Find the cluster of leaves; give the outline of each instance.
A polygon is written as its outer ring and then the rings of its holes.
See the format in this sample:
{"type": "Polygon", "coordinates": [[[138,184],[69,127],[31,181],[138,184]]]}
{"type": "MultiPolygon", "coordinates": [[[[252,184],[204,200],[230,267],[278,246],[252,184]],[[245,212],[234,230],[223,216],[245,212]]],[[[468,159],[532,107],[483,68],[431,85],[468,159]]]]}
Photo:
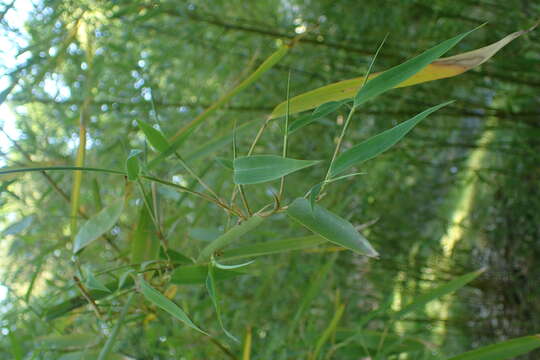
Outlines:
{"type": "MultiPolygon", "coordinates": [[[[194,358],[215,353],[235,358],[240,353],[244,358],[291,357],[328,358],[338,351],[344,356],[372,355],[381,359],[405,353],[439,359],[431,344],[389,332],[390,328],[411,313],[423,310],[426,305],[466,285],[483,272],[478,270],[453,279],[395,308],[390,299],[377,310],[364,314],[355,326],[343,330],[337,327],[345,319],[354,324],[358,319],[337,291],[329,307],[330,320],[306,322],[317,296],[343,248],[373,258],[385,255],[360,234],[349,217],[345,217],[334,200],[343,187],[338,181],[352,180],[361,173],[344,174],[393,147],[427,116],[452,103],[446,102],[423,111],[409,119],[362,142],[345,144],[354,115],[369,100],[399,86],[437,65],[436,60],[471,32],[467,32],[441,43],[410,60],[368,79],[378,51],[373,58],[363,79],[345,84],[355,91],[344,99],[332,98],[336,87],[316,89],[315,104],[310,93],[290,99],[287,85],[287,98],[264,122],[252,121],[227,129],[227,133],[191,149],[188,145],[200,143],[212,117],[228,102],[273,69],[301,38],[282,46],[221,98],[180,128],[160,120],[169,116],[160,109],[152,87],[146,92],[152,105],[151,118],[159,124],[159,128],[133,114],[136,121],[129,125],[129,145],[121,151],[115,147],[116,140],[99,133],[94,138],[107,144],[96,154],[86,156],[85,130],[91,123],[84,104],[94,101],[91,89],[81,94],[86,100],[80,108],[80,140],[76,166],[51,166],[39,164],[2,170],[3,177],[29,171],[41,175],[74,171],[71,201],[71,234],[54,246],[70,252],[65,268],[75,276],[64,278],[51,302],[37,301],[36,315],[55,331],[66,335],[40,338],[37,353],[68,349],[62,358],[112,358],[124,356],[142,356],[148,349],[162,357],[182,355],[194,358]],[[272,342],[253,347],[251,326],[259,328],[258,337],[265,338],[264,323],[238,321],[247,300],[231,293],[237,285],[243,289],[255,288],[257,302],[263,301],[274,279],[289,276],[263,264],[268,255],[284,257],[299,250],[331,256],[315,257],[312,265],[290,269],[298,275],[313,273],[291,322],[285,312],[269,319],[284,326],[272,325],[272,342]],[[291,150],[290,135],[309,134],[308,126],[343,109],[348,111],[329,162],[290,158],[287,153],[301,154],[299,141],[291,150]],[[171,339],[167,348],[160,350],[159,345],[118,339],[121,328],[131,328],[133,340],[143,331],[149,333],[148,339],[171,339]],[[191,163],[231,143],[233,148],[206,169],[194,169],[191,163]],[[261,137],[277,123],[283,130],[274,137],[284,139],[280,150],[274,140],[262,144],[261,137]],[[294,346],[279,344],[292,336],[298,328],[309,334],[294,346]],[[96,174],[93,189],[80,186],[85,174],[96,174]],[[90,216],[81,205],[91,197],[95,202],[95,215],[90,216]],[[214,350],[190,349],[202,339],[216,346],[214,350]],[[383,331],[368,330],[367,325],[381,320],[386,324],[383,331]],[[314,108],[313,112],[290,122],[291,113],[314,108]],[[297,174],[305,174],[309,170],[316,180],[307,182],[297,174]],[[205,178],[206,170],[221,164],[222,168],[205,178]],[[80,227],[73,220],[80,216],[90,218],[80,227]],[[244,326],[248,326],[242,347],[238,338],[244,326]],[[240,260],[256,258],[257,263],[229,264],[240,260]],[[179,288],[183,290],[181,305],[174,299],[179,288]],[[252,142],[249,135],[259,123],[260,127],[252,142]],[[310,230],[314,235],[307,236],[296,223],[310,230]],[[247,143],[247,156],[236,156],[247,143]],[[99,161],[107,151],[114,151],[103,163],[99,161]],[[174,136],[166,137],[164,129],[174,129],[174,136]],[[104,338],[96,341],[91,332],[99,332],[104,338]],[[98,163],[104,167],[87,167],[86,163],[98,163]],[[179,328],[173,324],[177,320],[187,325],[179,328]],[[210,330],[216,322],[223,331],[210,330]],[[228,189],[232,194],[230,200],[223,199],[228,189]],[[279,191],[273,188],[274,181],[279,181],[279,191]],[[144,331],[131,325],[144,324],[144,331]],[[169,181],[168,175],[181,173],[169,181]],[[132,132],[138,128],[144,137],[132,132]],[[278,226],[284,230],[269,230],[278,226]]],[[[528,336],[469,352],[451,359],[508,359],[540,346],[538,336],[528,336]]],[[[121,9],[104,7],[116,18],[136,10],[144,18],[151,18],[161,11],[170,12],[170,7],[132,5],[121,9]]],[[[259,313],[262,306],[273,308],[276,302],[289,297],[285,293],[253,305],[249,311],[259,313]]],[[[85,17],[96,9],[89,5],[77,19],[90,27],[99,17],[85,17]]],[[[88,71],[84,82],[89,89],[97,75],[88,71]]],[[[88,56],[93,46],[88,46],[85,50],[87,65],[100,60],[88,56]]],[[[316,154],[329,157],[328,147],[324,146],[316,154]]],[[[28,306],[33,280],[24,298],[28,306]]],[[[17,348],[17,338],[11,335],[12,348],[17,348]]],[[[107,132],[120,125],[112,120],[107,132]]],[[[21,229],[12,229],[4,234],[18,234],[21,229]]],[[[333,275],[345,278],[349,271],[333,275]]]]}

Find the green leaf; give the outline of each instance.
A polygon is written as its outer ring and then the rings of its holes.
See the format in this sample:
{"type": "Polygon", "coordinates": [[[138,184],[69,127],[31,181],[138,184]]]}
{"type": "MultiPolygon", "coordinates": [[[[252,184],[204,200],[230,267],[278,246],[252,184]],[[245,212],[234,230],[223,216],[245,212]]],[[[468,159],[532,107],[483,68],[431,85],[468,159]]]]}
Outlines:
{"type": "MultiPolygon", "coordinates": [[[[208,265],[192,265],[182,266],[177,268],[171,273],[171,277],[170,282],[177,285],[198,284],[204,284],[206,280],[208,273],[208,265]]],[[[215,281],[220,281],[230,279],[239,276],[248,274],[246,272],[227,270],[215,269],[214,274],[215,281]]]]}
{"type": "Polygon", "coordinates": [[[428,303],[443,296],[453,292],[463,287],[476,278],[486,270],[481,268],[480,270],[469,273],[459,277],[447,283],[437,287],[430,291],[422,295],[417,297],[409,304],[393,314],[394,318],[400,318],[413,311],[423,308],[428,303]]]}
{"type": "Polygon", "coordinates": [[[200,332],[206,335],[209,335],[202,330],[193,323],[185,312],[173,302],[166,297],[162,294],[153,288],[147,283],[144,280],[140,275],[138,281],[141,292],[145,298],[153,304],[165,311],[191,328],[200,332]]]}
{"type": "Polygon", "coordinates": [[[234,160],[234,182],[241,185],[248,184],[256,184],[278,179],[286,175],[307,167],[313,166],[321,161],[315,160],[300,160],[282,157],[274,155],[256,155],[254,156],[241,157],[234,160]]]}
{"type": "MultiPolygon", "coordinates": [[[[45,309],[44,312],[45,320],[48,321],[58,318],[75,309],[88,304],[88,300],[82,295],[78,295],[69,298],[66,300],[45,309]]],[[[134,283],[132,277],[127,276],[120,287],[115,280],[104,285],[109,289],[113,289],[118,286],[118,291],[119,290],[131,288],[134,283]]],[[[90,290],[89,292],[90,298],[96,301],[104,298],[110,295],[110,292],[107,292],[99,290],[90,290]]]]}
{"type": "MultiPolygon", "coordinates": [[[[84,350],[86,351],[81,351],[66,353],[57,358],[57,360],[94,360],[98,359],[99,355],[99,351],[95,350],[84,350]]],[[[127,358],[118,354],[113,354],[109,353],[105,358],[105,360],[124,360],[127,358]]]]}
{"type": "Polygon", "coordinates": [[[311,210],[313,211],[318,196],[321,190],[323,183],[321,182],[312,187],[309,192],[309,198],[311,210]]]}
{"type": "Polygon", "coordinates": [[[142,153],[142,151],[140,150],[131,150],[126,161],[126,169],[128,180],[133,181],[134,181],[139,177],[140,171],[140,167],[138,157],[138,155],[142,153]]]}
{"type": "Polygon", "coordinates": [[[432,113],[453,102],[453,100],[430,108],[418,114],[412,118],[394,127],[368,139],[353,147],[345,151],[337,157],[332,166],[331,171],[331,178],[343,172],[352,166],[369,160],[377,156],[392,147],[398,142],[422,120],[432,113]]]}
{"type": "Polygon", "coordinates": [[[513,339],[499,343],[479,348],[448,359],[449,360],[499,360],[514,359],[515,357],[529,352],[540,347],[540,334],[522,337],[513,339]]]}
{"type": "Polygon", "coordinates": [[[239,343],[238,339],[234,336],[225,328],[222,317],[221,312],[221,300],[215,284],[214,267],[211,262],[208,266],[208,273],[206,281],[206,286],[211,299],[214,306],[219,323],[223,331],[229,338],[238,343],[239,343]]]}
{"type": "Polygon", "coordinates": [[[234,170],[233,160],[228,159],[219,157],[215,158],[215,159],[220,165],[229,170],[234,170]]]}
{"type": "Polygon", "coordinates": [[[30,226],[33,222],[35,218],[35,216],[34,215],[30,215],[21,219],[21,220],[9,226],[2,231],[2,236],[13,235],[15,235],[23,231],[30,226]]]}
{"type": "Polygon", "coordinates": [[[107,292],[111,291],[97,279],[91,271],[87,269],[85,272],[86,278],[85,284],[88,289],[99,290],[107,292]]]}
{"type": "Polygon", "coordinates": [[[95,334],[89,333],[82,333],[80,334],[58,335],[53,335],[40,337],[34,340],[38,348],[53,350],[70,350],[81,349],[85,348],[92,347],[98,344],[100,339],[95,334]]]}
{"type": "Polygon", "coordinates": [[[130,306],[135,296],[135,293],[131,293],[128,298],[112,331],[108,337],[104,346],[100,352],[96,360],[105,360],[110,358],[111,352],[115,343],[120,330],[123,325],[130,306]]]}
{"type": "Polygon", "coordinates": [[[310,202],[306,199],[302,198],[298,198],[287,208],[287,215],[307,228],[315,233],[320,235],[329,241],[361,254],[373,257],[378,257],[378,253],[373,248],[369,242],[362,236],[358,232],[351,223],[316,204],[312,212],[310,202]]]}
{"type": "Polygon", "coordinates": [[[350,102],[352,100],[348,99],[347,100],[337,101],[332,101],[321,105],[316,108],[312,113],[302,117],[293,122],[289,126],[289,133],[293,133],[301,128],[310,124],[318,119],[336,111],[343,105],[350,102]]]}
{"type": "Polygon", "coordinates": [[[293,238],[287,239],[268,241],[252,245],[245,246],[224,251],[220,258],[221,259],[228,260],[248,258],[277,254],[285,252],[299,250],[314,247],[326,241],[325,239],[315,235],[293,238]]]}
{"type": "Polygon", "coordinates": [[[139,214],[139,219],[131,239],[131,264],[139,264],[151,260],[157,260],[159,253],[160,243],[156,233],[156,229],[146,206],[142,205],[139,214]]]}
{"type": "Polygon", "coordinates": [[[225,247],[242,236],[251,231],[255,229],[262,223],[265,218],[257,214],[256,214],[251,217],[240,224],[236,225],[231,228],[226,232],[214,240],[203,249],[200,254],[197,260],[198,262],[209,259],[213,253],[225,247]]]}
{"type": "Polygon", "coordinates": [[[107,207],[102,210],[96,215],[89,219],[79,230],[75,238],[73,248],[73,253],[76,254],[82,250],[85,247],[105,233],[113,227],[122,213],[124,203],[124,199],[119,199],[107,207]]]}
{"type": "Polygon", "coordinates": [[[357,106],[395,87],[420,71],[432,62],[440,57],[477,28],[471,30],[445,41],[427,50],[421,54],[413,58],[382,73],[365,84],[356,95],[354,99],[354,106],[357,106]]]}
{"type": "Polygon", "coordinates": [[[168,141],[162,133],[151,125],[141,120],[137,120],[139,127],[144,134],[147,140],[153,148],[160,152],[163,152],[168,149],[169,145],[168,141]]]}
{"type": "MultiPolygon", "coordinates": [[[[408,336],[402,336],[386,332],[360,329],[361,330],[338,330],[336,334],[336,338],[339,341],[346,341],[346,339],[354,339],[350,344],[359,344],[364,350],[371,349],[376,351],[380,348],[382,343],[385,351],[391,349],[387,354],[402,353],[420,351],[430,347],[431,344],[421,339],[408,336]]],[[[366,356],[369,354],[364,352],[366,356]]]]}

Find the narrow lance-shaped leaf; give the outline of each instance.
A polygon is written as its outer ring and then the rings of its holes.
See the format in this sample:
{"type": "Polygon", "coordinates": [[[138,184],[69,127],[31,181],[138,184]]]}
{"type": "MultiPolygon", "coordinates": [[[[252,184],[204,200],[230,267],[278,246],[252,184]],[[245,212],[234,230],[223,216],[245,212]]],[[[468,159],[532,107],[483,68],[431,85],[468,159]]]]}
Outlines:
{"type": "Polygon", "coordinates": [[[310,235],[312,236],[298,237],[287,239],[267,241],[260,243],[240,247],[224,251],[220,258],[225,260],[242,259],[263,256],[304,249],[314,247],[326,241],[325,239],[317,235],[310,235]]]}
{"type": "Polygon", "coordinates": [[[515,359],[517,356],[525,354],[535,349],[540,348],[540,334],[522,337],[483,347],[459,355],[448,359],[449,360],[506,360],[515,359]]]}
{"type": "Polygon", "coordinates": [[[453,102],[453,100],[430,108],[418,114],[412,118],[394,127],[364,141],[345,151],[337,157],[330,170],[331,177],[338,175],[354,165],[357,165],[365,161],[372,159],[390,148],[398,142],[421,121],[432,113],[453,102]]]}
{"type": "Polygon", "coordinates": [[[298,198],[287,208],[287,215],[307,228],[317,234],[323,237],[329,241],[358,253],[372,257],[378,257],[378,254],[367,240],[361,235],[358,232],[351,223],[344,219],[316,204],[312,208],[309,200],[302,198],[298,198]]]}
{"type": "MultiPolygon", "coordinates": [[[[528,32],[533,30],[536,26],[529,29],[516,32],[509,35],[497,42],[482,48],[434,61],[411,77],[396,86],[397,88],[414,85],[435,80],[456,76],[469,70],[487,61],[501,49],[513,40],[528,32]]],[[[331,84],[325,86],[299,95],[290,99],[290,114],[296,113],[315,108],[320,105],[332,101],[339,101],[353,98],[358,92],[364,81],[364,77],[357,77],[357,78],[346,80],[331,84]]],[[[286,102],[282,102],[274,108],[269,118],[277,118],[285,115],[287,107],[286,102]]],[[[383,73],[375,73],[368,77],[372,80],[383,73]]]]}
{"type": "Polygon", "coordinates": [[[141,150],[137,150],[133,149],[135,150],[131,150],[126,161],[126,170],[127,176],[129,181],[134,181],[139,177],[140,171],[140,167],[138,157],[138,155],[142,153],[142,151],[141,150]]]}
{"type": "Polygon", "coordinates": [[[138,278],[138,282],[141,292],[145,298],[153,304],[165,311],[191,328],[200,332],[208,336],[208,334],[195,325],[184,311],[173,302],[152,287],[147,283],[144,280],[140,275],[138,278]]]}
{"type": "Polygon", "coordinates": [[[96,215],[88,220],[79,230],[75,238],[73,248],[73,253],[76,254],[89,244],[101,236],[113,227],[122,213],[124,203],[124,199],[120,199],[103,209],[96,215]]]}
{"type": "Polygon", "coordinates": [[[236,225],[220,236],[214,240],[202,250],[198,258],[198,262],[209,259],[213,253],[225,247],[242,236],[249,232],[255,230],[262,222],[266,218],[256,214],[251,217],[245,221],[240,224],[236,225]]]}
{"type": "Polygon", "coordinates": [[[234,182],[241,185],[248,184],[256,184],[274,180],[307,167],[313,166],[319,162],[318,160],[300,160],[271,155],[257,155],[253,156],[241,157],[234,160],[234,182]]]}
{"type": "Polygon", "coordinates": [[[333,101],[323,104],[319,106],[310,114],[306,115],[299,119],[293,122],[289,126],[289,133],[293,133],[303,127],[308,125],[316,120],[332,113],[338,110],[341,106],[352,101],[348,99],[341,101],[333,101]]]}
{"type": "Polygon", "coordinates": [[[470,282],[475,279],[485,271],[485,269],[480,269],[480,270],[469,273],[459,277],[447,283],[437,287],[430,291],[416,298],[409,304],[405,306],[400,310],[394,313],[394,318],[400,318],[411,312],[424,307],[428,303],[434,300],[451,293],[463,287],[470,282]]]}
{"type": "Polygon", "coordinates": [[[453,47],[469,34],[476,29],[474,29],[443,42],[415,57],[384,72],[370,80],[361,88],[354,98],[354,105],[357,106],[395,87],[410,78],[428,65],[433,61],[437,59],[453,47]]]}
{"type": "Polygon", "coordinates": [[[206,281],[206,287],[214,306],[219,323],[223,331],[229,338],[238,343],[238,339],[234,336],[225,328],[222,317],[221,310],[221,299],[218,290],[216,286],[214,272],[214,267],[211,262],[208,266],[208,273],[206,281]]]}
{"type": "Polygon", "coordinates": [[[141,120],[137,120],[140,129],[141,129],[150,145],[158,151],[161,152],[165,151],[169,147],[169,143],[165,137],[160,131],[156,129],[151,125],[141,120]]]}
{"type": "MultiPolygon", "coordinates": [[[[172,273],[170,282],[177,285],[204,284],[208,275],[208,266],[205,264],[200,264],[198,265],[191,265],[181,266],[175,269],[172,273]]],[[[249,274],[246,272],[231,270],[223,270],[216,268],[214,271],[214,281],[216,282],[231,279],[240,276],[249,274]]]]}
{"type": "Polygon", "coordinates": [[[156,229],[146,206],[143,205],[140,210],[138,222],[131,238],[131,264],[139,264],[145,261],[154,260],[158,259],[160,242],[156,234],[156,229]]]}
{"type": "Polygon", "coordinates": [[[107,292],[111,292],[110,291],[103,283],[98,280],[90,270],[86,270],[85,272],[86,278],[85,284],[88,289],[99,290],[107,292]]]}

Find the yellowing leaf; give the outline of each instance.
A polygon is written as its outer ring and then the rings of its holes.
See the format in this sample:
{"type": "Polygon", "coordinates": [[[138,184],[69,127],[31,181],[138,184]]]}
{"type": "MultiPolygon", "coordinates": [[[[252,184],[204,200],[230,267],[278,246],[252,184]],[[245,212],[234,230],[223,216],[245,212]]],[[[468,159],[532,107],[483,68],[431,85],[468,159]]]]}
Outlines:
{"type": "MultiPolygon", "coordinates": [[[[529,29],[515,32],[492,44],[478,49],[453,56],[439,59],[434,61],[411,77],[396,86],[396,88],[414,85],[435,80],[456,76],[473,68],[487,61],[501,49],[513,40],[534,29],[536,25],[529,29]]],[[[289,113],[292,114],[315,108],[320,105],[333,101],[339,101],[352,98],[356,95],[364,81],[364,77],[358,77],[356,78],[337,82],[299,95],[289,99],[289,113]]],[[[287,108],[287,102],[282,102],[274,108],[269,118],[277,118],[285,115],[287,108]]],[[[368,80],[372,79],[383,73],[381,72],[369,75],[368,80]]]]}

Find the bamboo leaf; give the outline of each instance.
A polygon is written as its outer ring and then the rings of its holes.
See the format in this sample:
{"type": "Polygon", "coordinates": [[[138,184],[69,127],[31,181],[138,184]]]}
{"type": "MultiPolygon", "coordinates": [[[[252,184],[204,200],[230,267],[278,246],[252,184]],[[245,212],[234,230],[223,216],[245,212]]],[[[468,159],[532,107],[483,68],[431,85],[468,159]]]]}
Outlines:
{"type": "Polygon", "coordinates": [[[378,253],[373,248],[369,242],[361,235],[358,232],[351,223],[316,204],[312,210],[310,203],[307,199],[302,198],[298,198],[287,208],[287,215],[313,232],[323,237],[329,241],[358,253],[372,257],[378,257],[378,253]]]}
{"type": "Polygon", "coordinates": [[[258,244],[250,245],[224,251],[220,258],[220,259],[229,260],[249,258],[270,255],[291,251],[314,247],[326,241],[323,237],[315,235],[309,236],[263,242],[258,244]]]}
{"type": "Polygon", "coordinates": [[[245,221],[240,224],[236,225],[220,236],[214,240],[203,249],[200,254],[198,258],[198,262],[209,259],[213,253],[225,247],[242,236],[251,231],[255,229],[262,223],[265,218],[257,214],[256,214],[251,217],[245,221]]]}
{"type": "Polygon", "coordinates": [[[165,311],[191,328],[204,334],[208,336],[208,334],[195,325],[184,311],[173,302],[156,290],[146,283],[140,275],[138,278],[138,282],[141,292],[146,299],[153,304],[165,311]]]}
{"type": "Polygon", "coordinates": [[[463,287],[470,282],[475,279],[485,271],[485,269],[480,269],[480,270],[469,273],[459,277],[447,283],[437,287],[430,291],[414,299],[411,303],[394,313],[394,318],[401,318],[409,313],[422,308],[428,303],[434,300],[451,293],[463,287]]]}
{"type": "Polygon", "coordinates": [[[131,293],[128,298],[113,329],[111,333],[107,338],[106,342],[104,346],[100,352],[97,360],[105,360],[109,358],[115,342],[119,332],[123,324],[129,308],[133,300],[135,293],[131,293]]]}
{"type": "Polygon", "coordinates": [[[82,250],[85,247],[98,238],[113,227],[122,213],[124,203],[124,199],[119,199],[107,207],[102,210],[96,215],[88,220],[79,230],[75,238],[73,248],[73,253],[76,254],[82,250]]]}
{"type": "MultiPolygon", "coordinates": [[[[529,29],[513,33],[505,37],[499,41],[485,47],[453,56],[436,60],[406,80],[401,83],[396,85],[396,88],[414,85],[435,80],[456,76],[465,72],[487,61],[501,49],[513,40],[534,29],[536,25],[529,29]]],[[[320,105],[332,101],[339,101],[353,98],[357,93],[364,81],[364,77],[358,77],[356,78],[342,81],[325,86],[299,95],[290,99],[290,114],[292,114],[315,108],[320,105]]],[[[282,102],[274,108],[269,118],[277,118],[285,115],[287,107],[286,102],[282,102]]],[[[383,73],[373,73],[368,79],[374,79],[383,73]]]]}
{"type": "Polygon", "coordinates": [[[233,160],[228,159],[224,158],[218,157],[214,159],[220,164],[220,165],[226,169],[230,170],[234,170],[233,160]]]}
{"type": "Polygon", "coordinates": [[[315,348],[311,357],[312,360],[315,360],[319,358],[319,354],[321,350],[324,345],[329,339],[331,335],[335,333],[338,324],[344,312],[345,306],[344,304],[340,304],[336,310],[332,319],[327,327],[323,332],[317,341],[315,348]]]}
{"type": "Polygon", "coordinates": [[[131,238],[131,264],[139,264],[146,261],[157,260],[159,253],[160,243],[157,237],[155,227],[147,207],[143,205],[140,210],[138,222],[131,238]]]}
{"type": "Polygon", "coordinates": [[[312,187],[309,192],[309,198],[311,210],[313,211],[318,196],[321,190],[323,183],[321,182],[312,187]]]}
{"type": "Polygon", "coordinates": [[[337,157],[330,170],[331,177],[338,175],[354,165],[356,165],[371,159],[386,151],[397,143],[421,121],[432,113],[453,102],[453,100],[430,108],[418,114],[412,118],[394,127],[368,139],[353,147],[345,151],[337,157]]]}
{"type": "Polygon", "coordinates": [[[164,152],[169,147],[169,143],[165,137],[160,131],[156,129],[151,125],[141,120],[137,119],[138,124],[140,129],[141,129],[150,145],[159,152],[164,152]]]}
{"type": "Polygon", "coordinates": [[[83,333],[79,334],[59,335],[53,335],[40,337],[34,340],[38,348],[53,350],[70,350],[81,349],[91,347],[96,345],[99,341],[99,337],[96,337],[95,334],[87,333],[83,333]]]}
{"type": "Polygon", "coordinates": [[[321,161],[315,160],[300,160],[271,155],[257,155],[253,156],[241,157],[234,160],[234,182],[240,185],[261,183],[278,179],[284,176],[297,171],[315,165],[321,161]]]}
{"type": "MultiPolygon", "coordinates": [[[[193,265],[181,266],[177,268],[171,273],[170,283],[177,285],[200,284],[204,284],[207,278],[208,272],[208,266],[204,264],[199,265],[193,265]]],[[[239,276],[248,274],[246,272],[227,270],[215,269],[214,273],[214,277],[215,281],[220,281],[230,279],[239,276]]]]}
{"type": "Polygon", "coordinates": [[[231,339],[235,342],[239,343],[239,340],[234,336],[225,328],[222,317],[221,310],[221,300],[215,283],[214,268],[213,264],[211,262],[208,266],[208,273],[206,281],[206,286],[211,299],[214,306],[219,323],[224,333],[231,339]]]}
{"type": "MultiPolygon", "coordinates": [[[[44,317],[46,321],[52,320],[62,316],[75,309],[87,304],[88,302],[84,296],[79,295],[71,297],[66,300],[45,309],[44,312],[44,317]]],[[[90,297],[96,301],[104,298],[111,294],[107,292],[99,290],[90,290],[89,293],[90,297]]],[[[118,290],[127,289],[133,286],[134,282],[132,276],[127,276],[125,280],[122,284],[122,286],[118,286],[118,290]]],[[[118,285],[116,280],[105,284],[108,289],[113,289],[118,285]]]]}
{"type": "Polygon", "coordinates": [[[443,42],[415,57],[384,72],[370,80],[358,91],[354,98],[354,105],[357,106],[393,88],[402,83],[417,73],[452,48],[464,38],[476,29],[474,29],[443,42]]]}
{"type": "MultiPolygon", "coordinates": [[[[66,353],[57,358],[57,360],[96,360],[99,356],[99,352],[95,350],[84,350],[86,351],[81,351],[66,353]]],[[[109,353],[103,360],[126,360],[126,357],[118,354],[109,353]]]]}
{"type": "Polygon", "coordinates": [[[139,177],[140,171],[140,167],[138,157],[138,155],[142,153],[142,151],[133,149],[134,150],[131,150],[126,161],[126,170],[127,176],[129,181],[134,181],[139,177]]]}
{"type": "Polygon", "coordinates": [[[293,122],[289,126],[289,133],[293,133],[303,127],[308,125],[317,120],[336,111],[343,105],[352,101],[348,98],[347,100],[337,101],[332,101],[321,105],[316,108],[312,113],[302,117],[293,122]]]}
{"type": "Polygon", "coordinates": [[[479,348],[448,359],[449,360],[502,360],[513,359],[517,356],[527,353],[535,349],[540,348],[540,334],[522,337],[479,348]]]}
{"type": "Polygon", "coordinates": [[[106,286],[97,279],[91,271],[87,269],[85,272],[86,278],[85,284],[88,289],[105,291],[106,292],[111,292],[106,286]]]}

